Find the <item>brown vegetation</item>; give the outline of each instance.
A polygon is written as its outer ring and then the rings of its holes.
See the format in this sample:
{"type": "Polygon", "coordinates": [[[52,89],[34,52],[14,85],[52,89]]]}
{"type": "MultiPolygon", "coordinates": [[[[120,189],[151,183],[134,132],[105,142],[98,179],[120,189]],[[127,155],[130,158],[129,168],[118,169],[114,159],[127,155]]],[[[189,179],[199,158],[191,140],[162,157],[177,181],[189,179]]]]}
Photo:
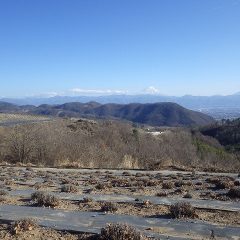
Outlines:
{"type": "Polygon", "coordinates": [[[0,128],[0,160],[13,163],[30,164],[41,166],[51,166],[99,168],[109,168],[158,169],[164,167],[178,166],[182,168],[195,168],[207,170],[233,171],[239,171],[240,167],[240,161],[235,159],[233,155],[226,153],[216,141],[186,129],[175,128],[169,129],[163,134],[159,136],[154,136],[142,129],[133,127],[131,124],[114,121],[97,121],[97,122],[86,120],[77,121],[61,119],[50,122],[22,125],[11,127],[0,128]]]}
{"type": "Polygon", "coordinates": [[[38,192],[40,191],[33,193],[31,196],[32,202],[33,200],[35,204],[36,203],[37,206],[51,207],[53,208],[59,205],[60,201],[59,198],[53,195],[44,193],[45,192],[38,192]]]}
{"type": "Polygon", "coordinates": [[[190,218],[194,218],[196,217],[196,213],[195,209],[190,203],[184,202],[181,202],[174,204],[170,206],[170,212],[173,218],[183,218],[187,217],[190,218]]]}
{"type": "Polygon", "coordinates": [[[101,211],[104,212],[109,212],[113,213],[117,211],[118,209],[117,205],[115,203],[109,202],[107,202],[103,204],[101,208],[101,211]]]}
{"type": "Polygon", "coordinates": [[[102,229],[101,231],[100,238],[98,239],[103,240],[144,240],[148,239],[144,236],[133,227],[130,226],[125,224],[109,224],[109,225],[102,229]]]}
{"type": "Polygon", "coordinates": [[[63,185],[61,189],[61,192],[74,193],[78,192],[78,190],[77,186],[76,186],[72,184],[67,184],[69,185],[63,185]]]}
{"type": "Polygon", "coordinates": [[[37,225],[35,221],[31,219],[23,219],[19,220],[13,223],[13,225],[11,227],[11,232],[15,234],[19,234],[21,232],[30,231],[34,229],[34,228],[38,226],[37,225]]]}
{"type": "Polygon", "coordinates": [[[231,198],[240,198],[240,187],[235,187],[233,188],[232,188],[228,191],[227,195],[231,198]]]}

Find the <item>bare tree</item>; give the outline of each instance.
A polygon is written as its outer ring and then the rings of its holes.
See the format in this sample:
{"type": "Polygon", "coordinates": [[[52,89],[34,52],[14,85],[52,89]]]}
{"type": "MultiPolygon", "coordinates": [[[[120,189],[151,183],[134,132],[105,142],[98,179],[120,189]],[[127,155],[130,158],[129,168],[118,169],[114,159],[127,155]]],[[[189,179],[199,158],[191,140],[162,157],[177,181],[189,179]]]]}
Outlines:
{"type": "Polygon", "coordinates": [[[11,157],[14,162],[19,162],[25,164],[29,162],[30,160],[34,150],[34,143],[35,139],[34,132],[34,127],[31,125],[26,126],[28,127],[22,126],[18,126],[14,127],[10,135],[9,140],[9,148],[11,157]]]}

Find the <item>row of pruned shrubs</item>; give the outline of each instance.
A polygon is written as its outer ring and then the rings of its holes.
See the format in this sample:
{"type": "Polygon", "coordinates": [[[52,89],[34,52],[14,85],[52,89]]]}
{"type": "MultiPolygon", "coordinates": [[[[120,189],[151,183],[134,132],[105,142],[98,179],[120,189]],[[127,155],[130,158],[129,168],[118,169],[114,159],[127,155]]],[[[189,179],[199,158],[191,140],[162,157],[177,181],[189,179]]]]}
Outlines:
{"type": "MultiPolygon", "coordinates": [[[[180,202],[170,206],[169,211],[170,209],[170,213],[173,218],[183,218],[185,217],[192,218],[196,217],[196,213],[195,209],[190,203],[184,202],[180,202]]],[[[54,208],[60,204],[60,202],[59,198],[53,195],[44,193],[45,192],[37,191],[31,195],[31,200],[38,206],[50,207],[54,208]]],[[[118,208],[117,204],[111,202],[107,202],[102,204],[101,209],[102,212],[108,212],[115,213],[118,209],[118,208]]],[[[240,197],[240,189],[238,188],[234,188],[229,191],[228,195],[231,197],[240,197]]],[[[90,199],[85,198],[85,199],[80,202],[83,203],[88,203],[93,201],[94,200],[90,199]]]]}
{"type": "MultiPolygon", "coordinates": [[[[148,239],[145,235],[138,231],[133,227],[129,225],[125,224],[121,224],[117,223],[118,224],[114,224],[110,223],[106,227],[101,229],[101,233],[94,238],[96,240],[146,240],[148,239]]],[[[17,221],[16,221],[10,226],[10,230],[12,234],[17,235],[23,232],[30,231],[31,231],[37,228],[38,226],[35,220],[27,218],[28,219],[21,219],[17,221]]]]}

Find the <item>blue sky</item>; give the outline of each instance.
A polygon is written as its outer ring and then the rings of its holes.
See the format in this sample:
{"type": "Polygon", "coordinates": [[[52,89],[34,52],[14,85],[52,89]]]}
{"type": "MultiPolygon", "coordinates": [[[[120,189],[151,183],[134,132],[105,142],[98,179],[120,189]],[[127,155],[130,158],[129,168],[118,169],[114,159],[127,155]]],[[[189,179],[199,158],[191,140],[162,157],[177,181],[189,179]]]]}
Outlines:
{"type": "Polygon", "coordinates": [[[115,93],[136,93],[153,92],[168,95],[182,95],[186,94],[199,95],[228,94],[240,91],[240,0],[234,0],[35,0],[0,0],[0,96],[26,96],[47,94],[51,95],[58,94],[66,95],[77,94],[97,94],[101,95],[115,93]]]}

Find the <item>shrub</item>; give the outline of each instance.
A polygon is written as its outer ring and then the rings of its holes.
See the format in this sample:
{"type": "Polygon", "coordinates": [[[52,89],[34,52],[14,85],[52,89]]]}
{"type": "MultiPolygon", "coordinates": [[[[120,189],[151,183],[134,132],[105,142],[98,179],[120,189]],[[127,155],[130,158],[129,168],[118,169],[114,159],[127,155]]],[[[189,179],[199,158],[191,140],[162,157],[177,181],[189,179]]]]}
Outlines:
{"type": "Polygon", "coordinates": [[[228,191],[227,195],[231,198],[240,198],[240,187],[235,187],[233,188],[232,188],[228,191]]]}
{"type": "Polygon", "coordinates": [[[71,180],[67,178],[62,178],[61,180],[62,184],[70,184],[71,182],[71,180]]]}
{"type": "Polygon", "coordinates": [[[192,194],[191,195],[188,191],[183,197],[184,198],[192,198],[193,197],[192,194]]]}
{"type": "Polygon", "coordinates": [[[43,192],[38,191],[34,193],[31,196],[31,198],[38,206],[51,207],[53,208],[59,205],[60,201],[59,198],[53,195],[47,194],[43,192]]]}
{"type": "Polygon", "coordinates": [[[170,206],[170,212],[173,218],[182,218],[187,217],[192,218],[196,217],[196,214],[195,209],[190,203],[184,202],[180,202],[175,204],[174,204],[170,206]]]}
{"type": "Polygon", "coordinates": [[[45,197],[45,193],[41,191],[37,191],[31,194],[31,200],[34,201],[39,201],[39,200],[44,198],[45,197]]]}
{"type": "Polygon", "coordinates": [[[101,208],[101,211],[106,212],[112,212],[113,213],[117,211],[118,209],[117,205],[115,203],[109,202],[107,202],[103,204],[101,208]]]}
{"type": "Polygon", "coordinates": [[[144,177],[146,175],[144,173],[138,172],[134,175],[137,177],[144,177]]]}
{"type": "Polygon", "coordinates": [[[32,167],[26,167],[26,170],[29,171],[34,171],[32,167]]]}
{"type": "Polygon", "coordinates": [[[1,196],[0,197],[0,202],[4,202],[6,200],[5,197],[1,196]]]}
{"type": "Polygon", "coordinates": [[[127,171],[125,171],[121,174],[124,176],[131,176],[131,173],[127,171]]]}
{"type": "Polygon", "coordinates": [[[5,185],[11,185],[15,182],[12,180],[6,180],[5,183],[5,185]]]}
{"type": "Polygon", "coordinates": [[[215,184],[216,188],[219,189],[224,189],[232,187],[234,185],[233,182],[227,180],[223,180],[221,181],[217,181],[215,184]]]}
{"type": "Polygon", "coordinates": [[[74,193],[78,192],[78,189],[75,185],[69,184],[65,185],[63,185],[61,189],[61,192],[74,193]]]}
{"type": "Polygon", "coordinates": [[[145,207],[148,207],[152,205],[152,202],[148,200],[143,201],[143,204],[141,204],[145,207]]]}
{"type": "Polygon", "coordinates": [[[144,236],[133,227],[125,224],[110,224],[101,230],[100,239],[101,240],[145,240],[148,239],[144,236]]]}
{"type": "Polygon", "coordinates": [[[108,188],[109,186],[106,184],[100,183],[96,185],[95,188],[99,190],[104,190],[108,188]]]}
{"type": "Polygon", "coordinates": [[[0,196],[8,195],[8,192],[4,190],[0,190],[0,196]]]}
{"type": "Polygon", "coordinates": [[[52,207],[53,208],[59,205],[60,201],[59,198],[53,195],[47,195],[45,201],[44,206],[48,207],[52,207]]]}
{"type": "Polygon", "coordinates": [[[45,185],[43,183],[37,182],[34,184],[34,188],[38,190],[39,189],[43,187],[45,185]]]}
{"type": "Polygon", "coordinates": [[[174,184],[171,182],[163,182],[162,187],[164,189],[170,189],[174,188],[174,184]]]}
{"type": "Polygon", "coordinates": [[[35,221],[31,219],[23,219],[19,220],[15,222],[14,223],[11,227],[11,231],[15,234],[17,234],[21,232],[30,231],[34,229],[34,228],[38,226],[37,225],[35,221]]]}
{"type": "Polygon", "coordinates": [[[195,171],[197,170],[192,170],[191,175],[194,176],[195,176],[197,172],[195,171]]]}
{"type": "Polygon", "coordinates": [[[184,184],[186,186],[192,186],[193,185],[192,181],[185,181],[184,184]]]}
{"type": "Polygon", "coordinates": [[[212,184],[216,184],[221,181],[219,178],[213,177],[209,177],[211,178],[207,178],[206,181],[208,183],[212,184]]]}
{"type": "Polygon", "coordinates": [[[84,197],[83,199],[78,202],[81,203],[88,203],[93,202],[93,199],[88,197],[84,197]]]}
{"type": "Polygon", "coordinates": [[[91,187],[90,189],[86,189],[85,192],[86,193],[88,193],[89,194],[93,192],[93,189],[91,187]]]}
{"type": "Polygon", "coordinates": [[[177,187],[180,187],[184,185],[184,181],[182,180],[178,181],[177,181],[173,184],[177,187]]]}
{"type": "Polygon", "coordinates": [[[234,183],[235,186],[240,186],[240,180],[235,180],[234,183]]]}
{"type": "Polygon", "coordinates": [[[160,192],[159,191],[156,195],[156,196],[161,197],[167,197],[168,193],[164,191],[160,192]]]}
{"type": "Polygon", "coordinates": [[[4,176],[0,176],[0,181],[5,181],[5,177],[4,176]]]}
{"type": "Polygon", "coordinates": [[[176,189],[174,192],[174,193],[179,194],[183,194],[185,192],[184,188],[181,187],[181,188],[176,189]]]}
{"type": "Polygon", "coordinates": [[[159,184],[157,181],[153,180],[146,180],[145,182],[145,186],[151,187],[156,186],[159,184]]]}

